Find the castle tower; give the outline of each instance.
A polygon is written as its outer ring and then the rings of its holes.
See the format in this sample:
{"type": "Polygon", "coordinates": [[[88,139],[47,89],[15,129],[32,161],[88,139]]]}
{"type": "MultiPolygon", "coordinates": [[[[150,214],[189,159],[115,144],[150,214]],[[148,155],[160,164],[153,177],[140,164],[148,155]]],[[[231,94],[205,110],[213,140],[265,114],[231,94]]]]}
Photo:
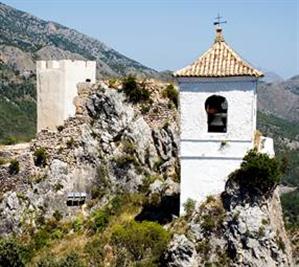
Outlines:
{"type": "Polygon", "coordinates": [[[239,167],[246,152],[254,147],[254,139],[256,128],[256,113],[257,103],[256,87],[258,78],[263,76],[262,72],[258,71],[246,62],[226,43],[222,34],[222,29],[218,27],[213,45],[193,63],[180,70],[176,71],[174,75],[177,79],[180,89],[181,127],[181,134],[180,139],[181,149],[180,153],[181,173],[181,214],[183,210],[183,204],[190,198],[199,202],[203,200],[209,195],[221,193],[224,189],[225,183],[229,174],[239,167]]]}
{"type": "Polygon", "coordinates": [[[75,107],[73,103],[73,99],[77,94],[77,84],[80,82],[88,82],[95,83],[96,67],[96,62],[92,61],[82,61],[62,60],[60,61],[37,61],[37,132],[44,129],[56,130],[56,127],[63,124],[65,119],[75,115],[75,107]]]}

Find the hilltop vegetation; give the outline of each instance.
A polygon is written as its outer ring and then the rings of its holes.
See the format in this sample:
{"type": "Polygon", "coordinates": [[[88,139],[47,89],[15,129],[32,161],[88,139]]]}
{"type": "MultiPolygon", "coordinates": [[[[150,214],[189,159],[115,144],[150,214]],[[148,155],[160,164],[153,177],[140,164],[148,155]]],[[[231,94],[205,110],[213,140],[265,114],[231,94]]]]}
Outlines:
{"type": "Polygon", "coordinates": [[[20,142],[28,141],[34,137],[36,124],[36,101],[35,76],[31,75],[24,77],[20,76],[20,74],[6,65],[0,63],[0,74],[1,78],[0,85],[0,143],[10,144],[20,142]]]}

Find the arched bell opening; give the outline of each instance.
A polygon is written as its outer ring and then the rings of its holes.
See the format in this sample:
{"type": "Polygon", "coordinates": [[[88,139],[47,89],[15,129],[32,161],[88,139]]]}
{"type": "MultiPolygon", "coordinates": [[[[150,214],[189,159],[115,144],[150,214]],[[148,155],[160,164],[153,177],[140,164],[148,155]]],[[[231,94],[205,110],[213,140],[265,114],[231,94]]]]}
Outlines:
{"type": "Polygon", "coordinates": [[[227,115],[228,105],[227,101],[224,97],[216,95],[212,95],[206,100],[205,105],[205,109],[207,113],[208,132],[223,133],[227,132],[227,115]]]}

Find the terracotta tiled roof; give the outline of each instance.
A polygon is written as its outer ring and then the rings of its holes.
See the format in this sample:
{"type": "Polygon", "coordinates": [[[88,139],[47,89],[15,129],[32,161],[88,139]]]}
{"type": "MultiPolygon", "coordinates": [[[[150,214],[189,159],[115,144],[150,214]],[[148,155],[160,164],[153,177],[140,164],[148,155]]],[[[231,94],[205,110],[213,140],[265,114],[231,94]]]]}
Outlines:
{"type": "Polygon", "coordinates": [[[221,29],[217,29],[215,41],[211,48],[209,49],[193,63],[174,73],[174,76],[179,77],[222,77],[241,76],[245,76],[262,77],[263,73],[251,66],[245,61],[231,48],[228,45],[223,38],[221,29]]]}

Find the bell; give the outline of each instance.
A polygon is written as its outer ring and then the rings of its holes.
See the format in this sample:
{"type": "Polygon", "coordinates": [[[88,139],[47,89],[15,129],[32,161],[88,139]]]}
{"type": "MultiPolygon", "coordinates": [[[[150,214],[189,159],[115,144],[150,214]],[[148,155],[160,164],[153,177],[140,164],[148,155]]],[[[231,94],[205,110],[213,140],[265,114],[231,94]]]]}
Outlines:
{"type": "Polygon", "coordinates": [[[225,126],[222,120],[222,116],[219,112],[218,114],[214,114],[214,118],[212,120],[210,124],[210,126],[217,127],[223,127],[225,126]]]}

